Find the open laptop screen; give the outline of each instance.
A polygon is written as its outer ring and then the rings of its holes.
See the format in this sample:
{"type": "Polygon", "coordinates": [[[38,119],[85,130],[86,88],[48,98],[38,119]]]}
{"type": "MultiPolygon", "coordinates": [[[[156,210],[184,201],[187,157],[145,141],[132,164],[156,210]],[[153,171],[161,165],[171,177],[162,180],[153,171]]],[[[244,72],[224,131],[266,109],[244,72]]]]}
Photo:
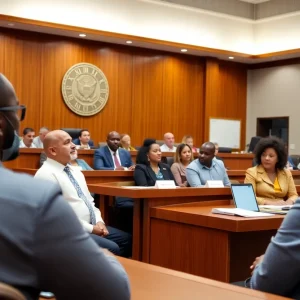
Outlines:
{"type": "Polygon", "coordinates": [[[252,184],[232,184],[231,187],[232,194],[235,204],[237,208],[249,210],[254,211],[259,211],[254,191],[253,189],[252,184]]]}

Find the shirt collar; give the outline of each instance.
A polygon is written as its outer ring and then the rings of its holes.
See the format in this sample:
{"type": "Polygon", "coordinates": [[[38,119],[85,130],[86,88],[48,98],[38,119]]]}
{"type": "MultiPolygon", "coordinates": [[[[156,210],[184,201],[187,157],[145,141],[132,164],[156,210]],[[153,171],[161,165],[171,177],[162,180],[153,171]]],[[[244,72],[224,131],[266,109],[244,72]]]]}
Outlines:
{"type": "Polygon", "coordinates": [[[70,168],[70,169],[74,168],[72,166],[68,164],[66,165],[64,165],[50,158],[46,158],[48,159],[44,162],[45,165],[45,163],[49,165],[53,168],[62,172],[63,172],[65,167],[68,165],[70,168]]]}
{"type": "Polygon", "coordinates": [[[109,147],[110,146],[107,146],[111,154],[111,155],[115,155],[113,154],[116,153],[117,156],[118,154],[118,150],[119,150],[118,148],[116,152],[112,151],[109,147]]]}
{"type": "Polygon", "coordinates": [[[212,164],[210,168],[206,166],[201,164],[199,160],[198,161],[200,165],[200,166],[202,169],[206,169],[210,170],[215,167],[216,163],[214,159],[212,160],[212,164]]]}

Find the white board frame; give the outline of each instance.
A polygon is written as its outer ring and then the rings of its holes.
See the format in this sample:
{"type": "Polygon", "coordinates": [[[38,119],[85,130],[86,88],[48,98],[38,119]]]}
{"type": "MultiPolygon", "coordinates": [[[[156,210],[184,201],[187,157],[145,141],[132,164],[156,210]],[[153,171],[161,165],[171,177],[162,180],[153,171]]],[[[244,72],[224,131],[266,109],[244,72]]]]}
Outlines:
{"type": "Polygon", "coordinates": [[[236,119],[232,119],[216,118],[211,117],[209,120],[209,141],[218,143],[220,147],[226,147],[234,149],[240,149],[241,139],[241,120],[236,119]]]}

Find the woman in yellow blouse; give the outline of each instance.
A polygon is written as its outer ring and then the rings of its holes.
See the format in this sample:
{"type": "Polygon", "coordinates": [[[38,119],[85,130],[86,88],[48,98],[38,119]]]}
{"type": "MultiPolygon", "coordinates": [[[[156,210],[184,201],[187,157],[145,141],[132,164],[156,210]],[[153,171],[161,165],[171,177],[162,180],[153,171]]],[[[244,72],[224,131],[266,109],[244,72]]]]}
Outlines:
{"type": "Polygon", "coordinates": [[[292,205],[298,197],[291,172],[285,168],[287,161],[287,153],[283,141],[275,137],[268,137],[260,140],[254,151],[255,155],[255,159],[257,163],[257,167],[249,168],[246,173],[245,183],[252,183],[256,197],[259,205],[292,205]]]}

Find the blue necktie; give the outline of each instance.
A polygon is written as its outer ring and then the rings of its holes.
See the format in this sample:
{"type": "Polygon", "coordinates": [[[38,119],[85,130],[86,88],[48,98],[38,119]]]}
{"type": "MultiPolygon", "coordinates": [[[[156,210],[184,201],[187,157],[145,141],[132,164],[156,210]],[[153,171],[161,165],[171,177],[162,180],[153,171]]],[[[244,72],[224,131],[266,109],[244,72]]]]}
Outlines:
{"type": "Polygon", "coordinates": [[[92,225],[95,225],[96,223],[96,218],[95,213],[93,209],[93,207],[91,203],[86,197],[82,191],[78,183],[71,173],[69,166],[65,166],[64,170],[68,176],[71,182],[75,188],[80,199],[81,198],[83,200],[88,208],[90,215],[90,220],[92,225]]]}

